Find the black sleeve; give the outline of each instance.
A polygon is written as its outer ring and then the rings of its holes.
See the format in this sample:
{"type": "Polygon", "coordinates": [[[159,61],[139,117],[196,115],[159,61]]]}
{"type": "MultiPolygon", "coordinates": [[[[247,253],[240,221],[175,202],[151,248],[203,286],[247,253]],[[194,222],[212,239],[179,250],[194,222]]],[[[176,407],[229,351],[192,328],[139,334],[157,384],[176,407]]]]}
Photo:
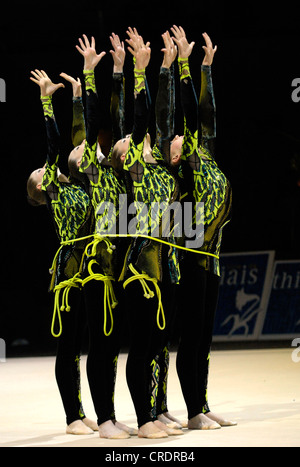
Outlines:
{"type": "Polygon", "coordinates": [[[89,145],[92,146],[97,142],[100,128],[100,113],[98,97],[95,84],[95,79],[93,71],[84,71],[85,82],[86,96],[86,139],[89,145]]]}
{"type": "Polygon", "coordinates": [[[201,136],[201,145],[210,152],[213,157],[215,152],[216,128],[216,109],[213,86],[211,68],[210,66],[202,66],[201,71],[201,90],[199,102],[199,133],[201,136]]]}
{"type": "Polygon", "coordinates": [[[43,108],[44,117],[46,130],[47,140],[47,161],[50,166],[56,162],[59,152],[60,140],[60,136],[58,128],[56,122],[53,110],[52,103],[52,98],[49,96],[45,97],[42,97],[41,100],[43,108]]]}
{"type": "Polygon", "coordinates": [[[142,142],[148,130],[149,121],[150,115],[150,111],[149,100],[147,94],[146,89],[141,90],[135,97],[134,102],[134,122],[133,126],[132,139],[136,145],[142,142]]]}
{"type": "Polygon", "coordinates": [[[191,76],[186,61],[184,72],[181,77],[180,83],[181,101],[184,115],[185,123],[184,141],[182,151],[182,159],[187,160],[188,164],[192,170],[199,171],[201,166],[201,159],[199,154],[198,145],[198,101],[191,76]]]}
{"type": "Polygon", "coordinates": [[[124,77],[123,73],[113,73],[112,87],[112,91],[110,107],[110,111],[112,123],[112,127],[113,139],[112,144],[114,145],[118,140],[126,136],[125,121],[125,104],[124,81],[124,77]]]}
{"type": "Polygon", "coordinates": [[[192,79],[190,76],[188,76],[180,81],[181,103],[184,115],[187,128],[191,131],[192,134],[195,133],[198,128],[198,102],[197,98],[192,79]]]}
{"type": "Polygon", "coordinates": [[[73,109],[72,130],[71,135],[73,146],[75,147],[81,144],[86,137],[85,123],[84,114],[84,109],[82,99],[81,97],[73,97],[72,101],[73,103],[73,109]]]}
{"type": "Polygon", "coordinates": [[[170,164],[170,141],[174,133],[174,120],[175,104],[174,100],[175,98],[174,79],[173,66],[171,69],[163,68],[160,69],[158,90],[155,107],[156,123],[156,145],[166,162],[170,164]]]}

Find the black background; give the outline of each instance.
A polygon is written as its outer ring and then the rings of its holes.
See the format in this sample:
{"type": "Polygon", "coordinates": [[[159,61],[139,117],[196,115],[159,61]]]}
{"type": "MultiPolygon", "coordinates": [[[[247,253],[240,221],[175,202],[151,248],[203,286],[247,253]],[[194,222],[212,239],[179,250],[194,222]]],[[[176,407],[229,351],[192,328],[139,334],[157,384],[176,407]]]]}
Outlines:
{"type": "MultiPolygon", "coordinates": [[[[51,350],[55,344],[50,332],[52,309],[52,297],[47,291],[50,276],[48,270],[59,245],[46,209],[29,207],[26,198],[26,182],[30,172],[43,164],[46,153],[45,130],[39,98],[39,88],[29,80],[30,71],[36,68],[45,70],[54,82],[61,81],[59,73],[63,71],[76,77],[82,77],[83,59],[74,47],[82,33],[95,36],[97,52],[104,50],[108,53],[98,67],[96,72],[98,92],[107,108],[109,104],[112,66],[109,36],[114,31],[124,40],[127,26],[136,26],[145,39],[151,42],[152,56],[147,74],[153,101],[156,93],[158,73],[162,58],[162,33],[174,24],[183,26],[189,40],[197,42],[190,61],[192,75],[197,91],[199,91],[203,39],[201,33],[206,31],[218,47],[213,66],[213,77],[217,109],[218,163],[233,185],[233,220],[224,230],[222,252],[275,250],[277,259],[298,259],[300,255],[299,242],[300,140],[299,134],[300,105],[292,101],[292,81],[300,76],[300,42],[299,9],[296,2],[277,2],[271,6],[250,2],[189,2],[155,1],[148,3],[127,2],[123,4],[97,1],[55,2],[48,4],[9,3],[1,15],[0,48],[0,77],[6,82],[6,103],[0,103],[1,133],[0,147],[1,157],[1,227],[0,337],[6,340],[8,353],[17,348],[11,345],[16,339],[25,338],[37,352],[51,350]]],[[[65,162],[71,148],[72,91],[69,82],[64,90],[58,90],[53,100],[55,113],[61,135],[61,169],[66,172],[65,162]]],[[[126,69],[126,95],[128,126],[130,131],[132,103],[132,60],[127,52],[126,69]]],[[[182,135],[182,119],[178,101],[177,133],[182,135]]],[[[111,123],[107,115],[105,127],[108,131],[111,123]]]]}

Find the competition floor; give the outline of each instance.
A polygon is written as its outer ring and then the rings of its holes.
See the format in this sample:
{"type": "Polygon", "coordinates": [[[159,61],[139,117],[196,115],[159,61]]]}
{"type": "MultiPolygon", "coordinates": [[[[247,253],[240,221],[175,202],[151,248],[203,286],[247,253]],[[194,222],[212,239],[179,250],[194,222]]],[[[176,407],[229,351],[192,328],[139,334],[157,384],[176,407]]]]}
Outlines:
{"type": "MultiPolygon", "coordinates": [[[[184,430],[184,435],[168,437],[162,440],[147,440],[134,437],[120,441],[100,439],[98,435],[77,436],[65,434],[65,418],[54,376],[54,357],[12,358],[0,364],[0,447],[105,447],[111,449],[121,447],[133,448],[148,447],[155,449],[164,449],[196,447],[300,447],[300,363],[294,363],[292,359],[293,348],[271,348],[273,349],[217,350],[212,352],[209,386],[209,398],[211,410],[238,422],[237,426],[208,431],[196,431],[184,430]]],[[[120,355],[115,398],[117,418],[131,426],[136,426],[135,414],[125,380],[125,366],[127,354],[120,355]]],[[[171,353],[168,397],[170,413],[180,419],[185,420],[186,412],[175,368],[175,353],[171,353]]],[[[82,386],[83,402],[87,416],[95,419],[85,371],[86,356],[82,356],[82,386]]]]}

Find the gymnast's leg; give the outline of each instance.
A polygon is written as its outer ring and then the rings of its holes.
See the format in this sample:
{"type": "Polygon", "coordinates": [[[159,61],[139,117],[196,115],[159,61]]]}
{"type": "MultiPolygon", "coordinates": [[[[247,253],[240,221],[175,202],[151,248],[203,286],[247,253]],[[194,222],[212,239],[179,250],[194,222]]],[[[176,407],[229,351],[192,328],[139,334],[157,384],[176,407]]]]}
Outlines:
{"type": "Polygon", "coordinates": [[[151,408],[155,402],[151,400],[151,394],[150,390],[152,381],[152,376],[149,369],[156,356],[159,352],[162,344],[162,338],[161,331],[158,329],[156,316],[158,303],[156,297],[148,299],[143,296],[140,283],[136,280],[127,286],[126,292],[135,298],[130,300],[130,305],[128,311],[128,320],[130,335],[130,344],[126,367],[126,374],[128,386],[136,412],[139,431],[138,432],[138,437],[157,438],[169,436],[154,424],[157,417],[152,413],[151,408]]]}
{"type": "Polygon", "coordinates": [[[202,413],[203,403],[200,390],[199,381],[199,358],[202,344],[202,335],[205,330],[205,315],[206,291],[207,281],[206,272],[203,268],[195,267],[194,259],[191,254],[187,254],[182,265],[182,273],[181,282],[179,287],[180,295],[179,326],[181,331],[176,363],[177,370],[188,413],[188,427],[191,429],[211,429],[220,428],[220,425],[210,420],[202,413]]]}
{"type": "MultiPolygon", "coordinates": [[[[114,392],[117,364],[120,347],[120,341],[118,319],[115,319],[112,333],[109,335],[105,335],[104,330],[104,284],[96,280],[92,280],[85,285],[84,289],[88,320],[89,338],[89,349],[87,361],[87,372],[90,389],[96,414],[98,419],[99,433],[100,437],[112,439],[121,439],[128,438],[129,434],[117,427],[114,423],[115,418],[114,403],[114,392]]],[[[121,312],[117,306],[113,311],[114,315],[121,312]]],[[[110,320],[108,317],[107,329],[109,332],[110,326],[110,320]]]]}
{"type": "Polygon", "coordinates": [[[84,334],[86,327],[86,318],[82,296],[82,292],[78,289],[73,288],[70,292],[69,299],[71,310],[62,312],[62,335],[58,338],[57,353],[55,367],[55,375],[66,415],[67,433],[74,434],[92,434],[93,430],[88,427],[84,422],[86,418],[82,404],[80,377],[80,357],[84,334]]]}

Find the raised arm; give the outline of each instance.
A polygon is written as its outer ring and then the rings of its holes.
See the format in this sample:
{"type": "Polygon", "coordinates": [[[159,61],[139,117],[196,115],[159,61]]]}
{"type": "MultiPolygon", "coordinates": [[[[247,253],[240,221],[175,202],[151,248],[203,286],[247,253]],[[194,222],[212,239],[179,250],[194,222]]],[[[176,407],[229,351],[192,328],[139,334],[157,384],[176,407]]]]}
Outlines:
{"type": "Polygon", "coordinates": [[[52,83],[45,71],[36,69],[35,71],[31,71],[32,77],[29,78],[34,82],[39,85],[40,89],[40,97],[43,109],[43,112],[45,120],[47,137],[48,151],[47,158],[50,165],[54,163],[58,157],[59,149],[59,139],[60,137],[55,118],[52,103],[52,96],[56,90],[65,86],[61,83],[57,84],[52,83]]]}
{"type": "Polygon", "coordinates": [[[84,111],[82,99],[82,87],[81,82],[79,77],[77,80],[71,76],[61,72],[60,76],[62,77],[72,84],[73,95],[72,99],[73,105],[73,111],[72,130],[71,134],[73,147],[75,147],[81,144],[86,137],[85,123],[84,116],[84,111]]]}
{"type": "Polygon", "coordinates": [[[181,156],[182,160],[187,159],[191,168],[198,171],[200,168],[201,162],[198,147],[198,102],[189,68],[189,57],[192,52],[195,43],[187,41],[185,32],[182,27],[173,26],[172,31],[174,35],[174,40],[178,47],[178,60],[180,79],[180,85],[181,103],[184,115],[185,123],[184,137],[181,156]]]}
{"type": "Polygon", "coordinates": [[[212,140],[216,138],[216,110],[212,78],[212,73],[211,68],[215,54],[217,50],[217,46],[214,47],[210,38],[206,32],[203,36],[206,45],[203,47],[205,54],[201,69],[201,90],[199,102],[199,123],[201,126],[201,145],[210,152],[212,152],[212,140]]]}
{"type": "Polygon", "coordinates": [[[79,39],[80,46],[76,45],[76,47],[79,52],[84,58],[84,64],[83,71],[85,83],[86,101],[86,139],[84,151],[80,165],[79,170],[87,175],[89,179],[95,182],[98,180],[99,171],[97,153],[98,141],[98,137],[100,126],[100,114],[98,98],[95,81],[95,76],[94,71],[96,67],[105,54],[105,51],[98,54],[96,53],[95,44],[95,40],[92,36],[91,43],[88,39],[86,35],[83,35],[83,39],[79,39]]]}
{"type": "Polygon", "coordinates": [[[189,58],[192,52],[195,42],[188,43],[185,32],[182,27],[173,26],[171,29],[174,35],[174,40],[178,47],[178,62],[180,78],[180,84],[181,102],[187,127],[193,134],[197,130],[198,108],[198,104],[190,72],[189,63],[189,58]]]}
{"type": "Polygon", "coordinates": [[[110,40],[113,48],[110,52],[113,59],[113,71],[112,90],[110,107],[110,111],[112,123],[112,146],[120,139],[125,137],[126,133],[125,124],[125,93],[124,88],[125,82],[123,70],[126,54],[124,44],[124,42],[121,42],[118,35],[112,33],[110,40]]]}
{"type": "Polygon", "coordinates": [[[129,171],[133,181],[137,182],[141,182],[143,176],[145,163],[143,157],[143,147],[145,138],[147,134],[150,114],[150,108],[146,90],[146,77],[145,72],[150,60],[151,50],[148,43],[144,44],[143,38],[139,35],[135,29],[129,28],[127,32],[129,39],[126,39],[129,45],[128,49],[134,58],[134,123],[128,151],[126,153],[124,164],[124,169],[129,171]]]}
{"type": "Polygon", "coordinates": [[[132,137],[136,145],[142,142],[148,129],[148,126],[150,114],[150,110],[148,103],[146,88],[146,69],[149,63],[151,54],[150,44],[148,43],[144,44],[143,38],[137,33],[136,29],[129,28],[127,32],[129,39],[126,39],[129,45],[128,49],[134,58],[134,128],[132,137]]]}
{"type": "Polygon", "coordinates": [[[163,54],[163,61],[160,69],[158,90],[155,107],[156,121],[156,145],[160,153],[165,161],[170,165],[170,140],[174,134],[175,94],[174,71],[173,63],[177,55],[177,49],[168,31],[162,35],[164,43],[163,54]]]}
{"type": "Polygon", "coordinates": [[[100,61],[106,53],[101,51],[100,55],[96,53],[94,37],[89,41],[86,35],[83,35],[83,41],[80,37],[79,40],[80,46],[76,45],[76,47],[79,52],[84,58],[84,66],[83,71],[85,83],[86,99],[86,128],[87,126],[86,137],[87,141],[90,146],[94,145],[98,141],[98,136],[100,121],[98,98],[96,88],[94,70],[100,61]]]}
{"type": "Polygon", "coordinates": [[[42,105],[46,128],[47,140],[47,157],[46,170],[43,179],[42,189],[47,192],[51,199],[56,199],[59,184],[58,177],[58,170],[59,146],[60,136],[54,114],[52,103],[52,96],[57,89],[64,87],[63,83],[54,84],[43,70],[31,71],[32,77],[29,78],[40,87],[40,97],[42,105]]]}

